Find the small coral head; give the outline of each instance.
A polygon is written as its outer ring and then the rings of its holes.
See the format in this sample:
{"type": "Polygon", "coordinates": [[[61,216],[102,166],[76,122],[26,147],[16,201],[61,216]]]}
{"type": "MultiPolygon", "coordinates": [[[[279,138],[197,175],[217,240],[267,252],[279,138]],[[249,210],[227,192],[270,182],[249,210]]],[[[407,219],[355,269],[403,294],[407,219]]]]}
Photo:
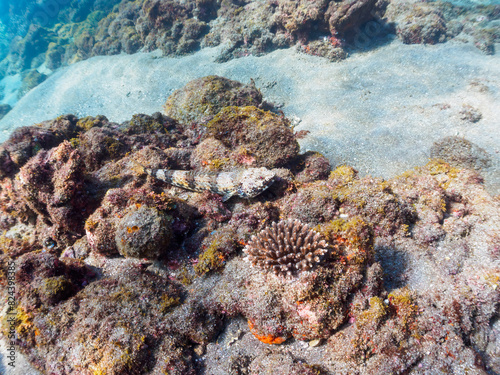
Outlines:
{"type": "Polygon", "coordinates": [[[297,271],[310,270],[320,261],[322,256],[327,253],[329,246],[319,233],[311,229],[308,225],[303,223],[298,220],[285,220],[273,224],[252,237],[246,246],[243,251],[247,254],[249,259],[253,266],[257,266],[264,270],[271,271],[277,275],[286,276],[291,276],[297,271]]]}
{"type": "Polygon", "coordinates": [[[259,168],[252,168],[244,169],[239,177],[238,190],[237,195],[243,198],[254,198],[269,187],[273,183],[275,179],[275,173],[264,167],[259,168]]]}

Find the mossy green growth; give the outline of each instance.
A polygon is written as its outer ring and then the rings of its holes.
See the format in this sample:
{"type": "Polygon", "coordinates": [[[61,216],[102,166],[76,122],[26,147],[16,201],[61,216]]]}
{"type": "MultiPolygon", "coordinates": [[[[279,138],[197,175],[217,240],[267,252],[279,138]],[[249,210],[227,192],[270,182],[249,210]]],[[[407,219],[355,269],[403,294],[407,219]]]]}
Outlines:
{"type": "MultiPolygon", "coordinates": [[[[365,186],[362,185],[357,178],[357,174],[358,172],[351,167],[347,166],[340,166],[331,172],[328,180],[333,186],[332,193],[332,197],[340,203],[340,204],[345,203],[358,208],[364,208],[368,203],[367,199],[369,199],[370,194],[376,193],[373,191],[367,191],[365,186]]],[[[387,186],[384,185],[371,187],[377,190],[383,191],[387,186]]]]}
{"type": "Polygon", "coordinates": [[[64,276],[58,276],[54,277],[51,277],[43,279],[42,284],[40,291],[47,299],[51,299],[64,297],[70,294],[72,288],[72,284],[70,280],[69,280],[64,276]]]}
{"type": "Polygon", "coordinates": [[[218,158],[210,159],[206,160],[206,163],[211,170],[217,171],[221,170],[224,166],[230,163],[232,161],[228,158],[218,158]]]}
{"type": "Polygon", "coordinates": [[[89,116],[85,117],[78,120],[76,126],[79,131],[87,131],[94,127],[101,127],[103,123],[103,122],[107,121],[106,117],[101,115],[95,116],[97,117],[89,116]]]}
{"type": "Polygon", "coordinates": [[[93,12],[88,15],[86,20],[88,24],[92,27],[97,27],[98,24],[100,20],[106,17],[106,13],[103,11],[98,10],[93,12]]]}
{"type": "Polygon", "coordinates": [[[448,163],[440,159],[431,159],[426,165],[409,170],[394,178],[393,180],[402,179],[400,178],[409,179],[416,178],[422,175],[428,174],[432,176],[437,179],[442,188],[446,189],[452,181],[457,178],[461,170],[460,168],[453,167],[448,163]]]}
{"type": "Polygon", "coordinates": [[[235,106],[229,106],[223,108],[213,119],[206,124],[209,131],[216,134],[230,130],[229,127],[236,127],[240,123],[244,123],[259,130],[264,130],[269,126],[279,123],[290,127],[290,122],[269,111],[265,111],[253,106],[247,106],[243,107],[235,106]]]}
{"type": "Polygon", "coordinates": [[[23,74],[21,87],[18,96],[20,97],[24,96],[26,93],[44,81],[48,77],[44,74],[40,73],[35,69],[34,69],[23,74]]]}
{"type": "Polygon", "coordinates": [[[106,148],[108,151],[109,156],[112,158],[116,158],[118,157],[120,153],[121,143],[119,140],[112,137],[105,137],[103,141],[106,146],[106,148]]]}
{"type": "MultiPolygon", "coordinates": [[[[178,99],[187,97],[186,93],[179,90],[170,96],[167,100],[164,106],[164,113],[183,122],[189,122],[195,120],[197,114],[216,115],[219,111],[229,100],[228,94],[231,88],[226,79],[214,75],[203,77],[197,85],[202,85],[192,89],[189,93],[189,100],[187,101],[178,99]]],[[[193,83],[188,83],[187,88],[193,83]]]]}
{"type": "Polygon", "coordinates": [[[4,315],[1,323],[1,327],[2,333],[8,337],[10,333],[12,328],[17,332],[18,338],[23,340],[25,342],[30,341],[34,341],[34,337],[39,335],[40,333],[38,329],[33,322],[33,314],[27,311],[23,308],[19,306],[14,307],[9,313],[4,315]],[[15,315],[13,326],[12,321],[8,321],[15,315]]]}
{"type": "MultiPolygon", "coordinates": [[[[14,240],[10,238],[9,238],[5,235],[7,231],[4,231],[2,235],[0,235],[0,251],[4,254],[8,254],[9,252],[9,250],[14,242],[14,240]]],[[[1,273],[1,269],[0,271],[1,273]]]]}
{"type": "Polygon", "coordinates": [[[444,174],[451,179],[456,178],[460,170],[460,169],[451,166],[447,163],[442,160],[438,159],[433,159],[426,164],[423,168],[428,170],[431,175],[436,176],[434,175],[444,174]]]}
{"type": "Polygon", "coordinates": [[[177,280],[182,284],[185,286],[192,284],[194,278],[192,274],[191,275],[187,267],[184,265],[179,271],[177,276],[177,280]]]}
{"type": "Polygon", "coordinates": [[[357,216],[347,220],[341,218],[335,219],[323,225],[318,226],[317,230],[331,243],[335,243],[340,238],[347,242],[352,246],[363,248],[371,248],[372,244],[372,239],[371,226],[360,217],[357,216]]]}
{"type": "Polygon", "coordinates": [[[110,300],[114,302],[113,303],[125,305],[129,304],[133,304],[133,303],[136,299],[138,297],[137,292],[130,288],[125,286],[122,286],[121,288],[114,292],[110,294],[109,295],[110,300]]]}
{"type": "Polygon", "coordinates": [[[160,310],[164,314],[169,312],[174,307],[180,304],[180,298],[179,296],[173,297],[166,294],[161,295],[160,310]]]}
{"type": "Polygon", "coordinates": [[[354,182],[354,181],[357,177],[357,171],[351,167],[346,165],[343,165],[338,167],[330,173],[329,180],[333,181],[337,184],[344,185],[354,182]]]}
{"type": "Polygon", "coordinates": [[[356,319],[356,323],[359,327],[367,325],[366,324],[379,326],[382,321],[386,316],[388,312],[387,308],[383,300],[379,297],[375,296],[370,298],[369,303],[369,309],[366,310],[360,313],[356,319]]]}
{"type": "MultiPolygon", "coordinates": [[[[217,115],[222,108],[235,105],[242,106],[260,105],[262,98],[262,94],[255,87],[242,85],[238,82],[214,75],[211,76],[203,77],[190,82],[183,88],[175,91],[167,100],[164,106],[164,114],[186,124],[194,122],[199,123],[204,123],[213,116],[217,115]]],[[[195,27],[189,32],[204,32],[204,28],[195,27]]],[[[182,39],[186,39],[186,33],[182,39]]]]}
{"type": "Polygon", "coordinates": [[[205,250],[199,255],[198,259],[198,263],[195,264],[194,269],[196,273],[201,276],[211,271],[221,268],[225,262],[225,257],[224,253],[220,249],[220,242],[218,238],[215,238],[205,250]]]}
{"type": "Polygon", "coordinates": [[[391,292],[388,296],[389,304],[394,310],[400,324],[402,325],[403,329],[411,328],[411,324],[415,321],[418,311],[418,306],[415,301],[415,296],[413,292],[407,287],[402,287],[404,288],[397,289],[391,292]]]}
{"type": "Polygon", "coordinates": [[[364,208],[368,203],[366,198],[368,197],[362,187],[356,186],[344,185],[333,190],[332,194],[332,198],[339,202],[339,204],[347,203],[356,207],[360,209],[364,208]]]}
{"type": "Polygon", "coordinates": [[[135,114],[132,118],[126,130],[128,134],[156,133],[168,133],[168,131],[164,124],[155,120],[153,117],[135,114]]]}
{"type": "Polygon", "coordinates": [[[80,144],[80,139],[78,138],[71,138],[69,141],[72,147],[76,149],[80,144]]]}

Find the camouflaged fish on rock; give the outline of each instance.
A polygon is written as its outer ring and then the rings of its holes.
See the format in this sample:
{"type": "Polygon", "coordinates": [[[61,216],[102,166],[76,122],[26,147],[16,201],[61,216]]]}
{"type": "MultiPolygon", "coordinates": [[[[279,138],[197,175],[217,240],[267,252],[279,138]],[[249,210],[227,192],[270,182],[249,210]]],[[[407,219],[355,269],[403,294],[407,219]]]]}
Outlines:
{"type": "Polygon", "coordinates": [[[221,172],[207,172],[178,170],[158,169],[149,169],[141,166],[143,171],[155,178],[166,182],[174,186],[197,192],[209,191],[221,195],[224,202],[233,196],[237,196],[248,199],[256,197],[269,187],[274,181],[275,177],[275,173],[265,167],[257,168],[237,169],[237,170],[221,172]]]}

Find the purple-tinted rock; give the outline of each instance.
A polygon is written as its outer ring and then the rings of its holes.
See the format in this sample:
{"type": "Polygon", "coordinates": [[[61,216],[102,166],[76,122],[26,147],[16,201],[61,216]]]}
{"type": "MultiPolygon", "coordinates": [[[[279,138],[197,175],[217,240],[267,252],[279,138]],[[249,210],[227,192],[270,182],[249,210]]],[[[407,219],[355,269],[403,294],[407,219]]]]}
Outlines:
{"type": "Polygon", "coordinates": [[[171,232],[170,227],[172,218],[164,214],[153,208],[142,206],[138,208],[132,208],[117,224],[115,239],[118,250],[120,254],[126,257],[155,259],[166,253],[170,242],[171,232]]]}

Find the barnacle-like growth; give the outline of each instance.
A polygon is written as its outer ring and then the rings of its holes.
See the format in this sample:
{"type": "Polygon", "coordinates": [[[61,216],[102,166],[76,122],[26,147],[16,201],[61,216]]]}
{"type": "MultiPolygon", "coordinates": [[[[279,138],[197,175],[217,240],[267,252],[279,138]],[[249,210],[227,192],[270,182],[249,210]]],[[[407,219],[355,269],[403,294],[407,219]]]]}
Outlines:
{"type": "Polygon", "coordinates": [[[308,225],[303,223],[298,220],[285,220],[278,223],[274,223],[269,227],[262,230],[259,234],[252,236],[250,240],[243,251],[247,254],[252,265],[256,265],[263,269],[272,271],[277,275],[288,276],[292,276],[295,270],[310,270],[328,250],[328,245],[326,241],[322,239],[320,233],[313,230],[308,225]]]}

